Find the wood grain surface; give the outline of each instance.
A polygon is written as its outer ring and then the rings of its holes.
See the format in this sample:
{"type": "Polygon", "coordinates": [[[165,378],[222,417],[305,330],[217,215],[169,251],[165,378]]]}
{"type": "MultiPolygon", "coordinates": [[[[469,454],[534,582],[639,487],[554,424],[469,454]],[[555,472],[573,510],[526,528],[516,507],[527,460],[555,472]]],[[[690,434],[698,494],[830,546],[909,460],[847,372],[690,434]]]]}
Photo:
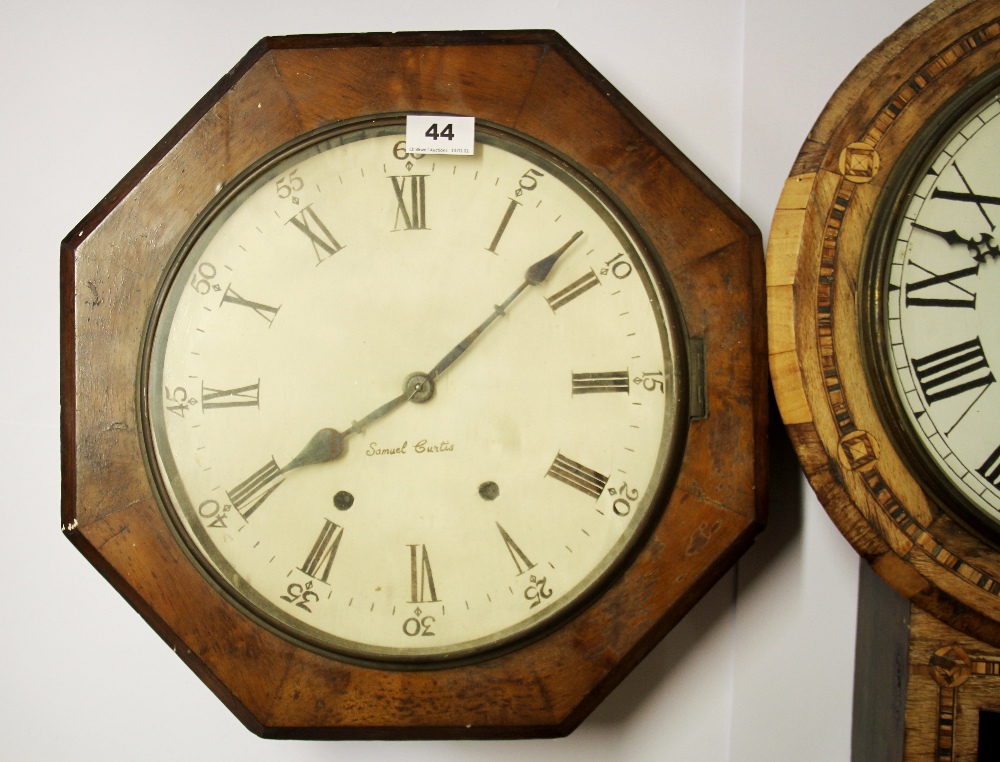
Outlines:
{"type": "Polygon", "coordinates": [[[770,367],[780,411],[810,482],[832,519],[858,552],[901,594],[957,629],[1000,646],[1000,554],[960,526],[926,495],[897,451],[881,419],[866,378],[858,322],[858,284],[870,219],[888,176],[913,135],[944,102],[1000,59],[1000,9],[992,1],[938,0],[917,15],[864,59],[835,93],[808,136],[793,167],[775,213],[768,250],[767,275],[770,367]]]}
{"type": "Polygon", "coordinates": [[[577,726],[729,567],[763,526],[766,485],[767,376],[762,257],[759,234],[751,221],[557,34],[531,32],[353,35],[267,38],[252,49],[68,236],[62,247],[63,528],[70,539],[232,711],[255,733],[273,737],[334,738],[506,737],[563,735],[577,726]],[[687,333],[705,341],[708,417],[691,422],[682,470],[662,517],[628,569],[583,612],[544,639],[501,657],[462,667],[421,671],[383,670],[353,665],[300,648],[259,625],[214,588],[188,557],[165,520],[149,476],[138,403],[141,390],[137,369],[158,284],[190,224],[220,188],[264,154],[307,131],[339,119],[412,110],[469,115],[529,134],[586,168],[624,204],[659,255],[674,285],[687,333]]]}
{"type": "Polygon", "coordinates": [[[953,629],[914,606],[911,613],[906,702],[906,722],[903,760],[907,762],[977,762],[984,758],[979,755],[980,711],[1000,712],[1000,650],[953,629]]]}

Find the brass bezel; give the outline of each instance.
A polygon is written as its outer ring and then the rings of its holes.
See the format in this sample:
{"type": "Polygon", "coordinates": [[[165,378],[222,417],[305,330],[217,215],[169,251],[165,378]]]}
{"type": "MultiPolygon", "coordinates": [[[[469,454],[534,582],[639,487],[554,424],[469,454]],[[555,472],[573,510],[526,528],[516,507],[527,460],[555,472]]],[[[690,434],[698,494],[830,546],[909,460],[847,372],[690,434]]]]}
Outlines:
{"type": "Polygon", "coordinates": [[[361,666],[404,670],[458,667],[501,656],[535,642],[580,614],[619,578],[663,516],[682,462],[689,423],[689,366],[687,333],[673,287],[660,256],[632,216],[605,186],[590,173],[552,147],[507,127],[477,119],[477,136],[481,132],[535,154],[546,164],[578,183],[601,205],[598,214],[613,216],[612,228],[618,225],[646,266],[647,286],[656,292],[663,321],[660,328],[675,371],[674,398],[667,408],[674,411],[675,427],[664,433],[660,451],[664,456],[658,486],[649,501],[645,513],[629,537],[613,548],[614,560],[598,573],[589,575],[566,595],[566,601],[544,616],[530,619],[531,625],[468,647],[455,648],[445,653],[399,654],[390,649],[357,649],[332,647],[330,637],[313,635],[303,626],[294,627],[267,612],[252,593],[240,591],[206,559],[184,531],[168,494],[154,451],[149,395],[151,367],[158,324],[186,258],[201,236],[232,203],[278,165],[327,140],[348,133],[372,128],[399,131],[405,122],[405,114],[386,114],[337,121],[303,134],[261,157],[226,185],[201,212],[183,237],[161,279],[147,322],[138,370],[138,428],[142,433],[144,462],[157,502],[172,534],[192,564],[231,605],[272,633],[320,655],[361,666]]]}

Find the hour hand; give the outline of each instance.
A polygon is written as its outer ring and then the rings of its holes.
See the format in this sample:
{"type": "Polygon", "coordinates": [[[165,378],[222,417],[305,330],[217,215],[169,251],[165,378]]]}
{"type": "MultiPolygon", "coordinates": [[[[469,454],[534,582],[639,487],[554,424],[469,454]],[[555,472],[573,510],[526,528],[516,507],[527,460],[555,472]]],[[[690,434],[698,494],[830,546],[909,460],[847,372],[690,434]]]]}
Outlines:
{"type": "Polygon", "coordinates": [[[1000,257],[1000,249],[991,234],[981,234],[977,240],[974,236],[968,238],[964,237],[955,230],[945,231],[939,230],[914,222],[912,227],[938,236],[950,245],[962,244],[967,247],[974,260],[983,264],[988,256],[995,259],[1000,257]]]}
{"type": "Polygon", "coordinates": [[[298,455],[281,470],[286,473],[302,466],[332,461],[337,459],[344,453],[344,440],[349,432],[342,433],[330,428],[319,429],[298,455]]]}
{"type": "Polygon", "coordinates": [[[433,394],[433,385],[424,373],[413,373],[406,379],[402,393],[378,407],[362,418],[353,422],[350,427],[341,432],[331,428],[324,428],[317,431],[297,456],[281,470],[286,473],[299,467],[334,461],[340,458],[345,452],[345,440],[353,434],[361,433],[368,425],[388,414],[408,401],[424,402],[433,394]]]}

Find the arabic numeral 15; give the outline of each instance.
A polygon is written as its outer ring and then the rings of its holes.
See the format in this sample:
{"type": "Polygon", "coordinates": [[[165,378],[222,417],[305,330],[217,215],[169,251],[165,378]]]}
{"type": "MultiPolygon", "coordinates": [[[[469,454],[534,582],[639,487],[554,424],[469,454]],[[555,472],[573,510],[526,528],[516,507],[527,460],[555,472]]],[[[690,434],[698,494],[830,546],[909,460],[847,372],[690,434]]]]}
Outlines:
{"type": "Polygon", "coordinates": [[[663,371],[655,371],[651,372],[644,372],[639,376],[633,378],[633,383],[640,386],[647,391],[659,391],[665,394],[665,385],[663,379],[663,371]]]}

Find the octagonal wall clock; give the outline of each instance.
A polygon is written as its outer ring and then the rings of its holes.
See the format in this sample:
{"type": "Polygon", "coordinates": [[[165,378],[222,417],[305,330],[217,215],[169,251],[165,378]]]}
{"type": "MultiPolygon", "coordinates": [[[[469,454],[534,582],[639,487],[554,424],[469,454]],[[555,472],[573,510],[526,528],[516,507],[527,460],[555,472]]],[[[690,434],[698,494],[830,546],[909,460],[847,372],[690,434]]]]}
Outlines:
{"type": "Polygon", "coordinates": [[[761,248],[754,225],[567,44],[553,32],[295,36],[263,40],[67,238],[63,248],[64,532],[247,726],[263,736],[320,738],[542,736],[570,732],[736,559],[762,525],[766,397],[761,248]],[[427,140],[453,138],[456,115],[476,118],[473,154],[406,150],[406,115],[431,115],[427,140]]]}
{"type": "Polygon", "coordinates": [[[771,372],[779,407],[809,479],[832,518],[862,556],[905,597],[953,627],[994,645],[1000,645],[1000,344],[995,295],[1000,285],[1000,251],[996,229],[1000,218],[1000,13],[995,3],[950,0],[932,3],[864,59],[831,99],[810,134],[787,181],[772,227],[767,266],[771,372]]]}

